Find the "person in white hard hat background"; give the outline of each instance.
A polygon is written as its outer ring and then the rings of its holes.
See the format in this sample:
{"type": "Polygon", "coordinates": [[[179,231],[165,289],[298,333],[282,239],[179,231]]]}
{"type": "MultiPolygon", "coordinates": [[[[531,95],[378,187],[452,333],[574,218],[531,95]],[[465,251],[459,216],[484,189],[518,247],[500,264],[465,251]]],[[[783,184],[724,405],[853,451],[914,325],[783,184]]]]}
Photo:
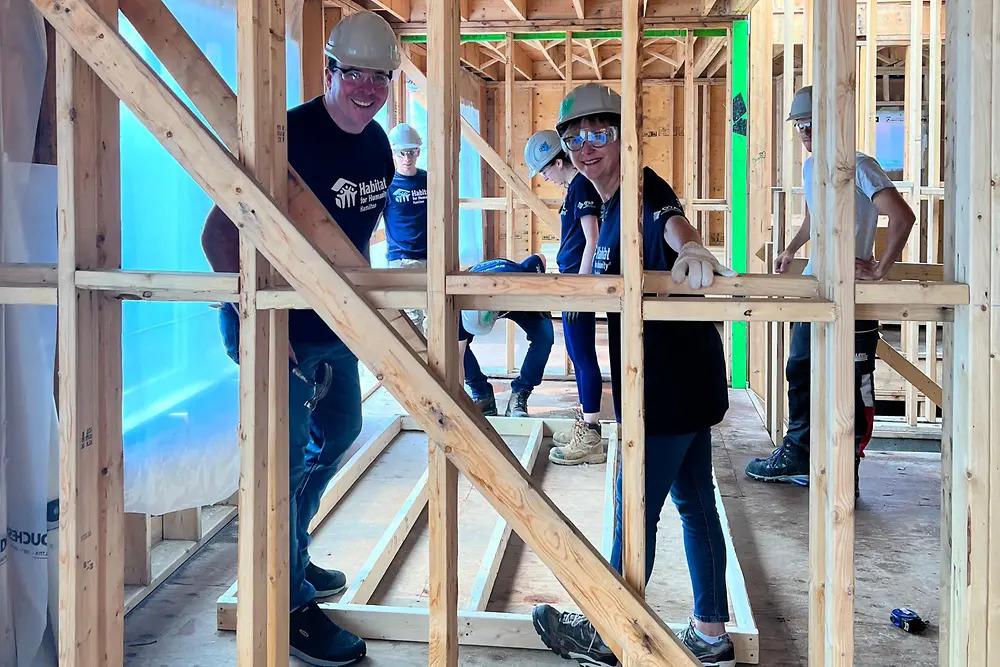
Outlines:
{"type": "MultiPolygon", "coordinates": [[[[524,160],[529,169],[529,179],[540,173],[545,179],[566,189],[566,195],[560,211],[561,227],[557,262],[560,273],[591,274],[599,228],[600,197],[592,185],[574,166],[562,147],[558,133],[553,130],[542,130],[531,136],[524,148],[524,160]]],[[[603,390],[601,372],[597,356],[595,340],[596,321],[594,312],[563,312],[562,317],[564,339],[568,354],[573,363],[580,404],[580,412],[571,429],[555,433],[552,439],[560,446],[550,449],[549,460],[560,465],[575,465],[587,463],[603,463],[607,457],[603,446],[599,418],[603,390]]]]}
{"type": "MultiPolygon", "coordinates": [[[[483,414],[489,416],[498,414],[494,390],[487,377],[483,372],[470,345],[475,335],[485,335],[490,332],[497,319],[506,318],[514,322],[525,332],[529,345],[521,364],[518,376],[511,383],[511,393],[504,416],[519,417],[528,417],[527,403],[531,393],[541,382],[554,340],[553,324],[547,313],[535,312],[516,312],[462,311],[459,328],[460,352],[463,356],[464,383],[468,386],[474,401],[483,414]]],[[[495,258],[478,263],[469,268],[469,272],[500,273],[545,273],[545,257],[535,253],[520,263],[504,258],[495,258]]]]}
{"type": "MultiPolygon", "coordinates": [[[[915,220],[915,215],[876,160],[858,151],[855,162],[855,247],[857,280],[881,280],[900,257],[915,220]],[[873,251],[878,218],[881,214],[889,218],[887,243],[881,258],[875,261],[873,251]]],[[[807,486],[809,479],[810,414],[810,323],[794,323],[785,375],[788,383],[788,427],[782,443],[769,457],[752,459],[745,468],[746,476],[759,481],[784,482],[807,486]]],[[[859,497],[858,473],[860,460],[871,437],[874,420],[874,386],[875,352],[879,336],[877,320],[857,320],[855,324],[855,441],[856,445],[855,498],[859,497]]],[[[784,273],[798,250],[810,239],[810,212],[814,205],[813,158],[811,154],[803,163],[803,182],[806,207],[803,223],[793,238],[773,261],[776,273],[784,273]]],[[[812,153],[812,86],[796,91],[787,120],[794,123],[806,150],[812,153]]],[[[805,275],[812,274],[811,263],[804,270],[805,275]]]]}
{"type": "MultiPolygon", "coordinates": [[[[722,341],[714,322],[658,322],[648,321],[644,330],[645,386],[645,486],[646,578],[653,571],[657,525],[666,497],[671,494],[682,520],[685,551],[693,588],[694,607],[691,622],[678,636],[702,664],[735,667],[735,651],[724,624],[729,618],[726,583],[726,547],[716,507],[712,466],[711,426],[721,422],[729,406],[722,341]]],[[[564,148],[579,171],[593,183],[602,200],[601,225],[593,266],[594,274],[621,274],[621,192],[620,97],[604,85],[588,84],[575,88],[563,101],[556,126],[564,148]]],[[[700,234],[687,220],[679,200],[667,182],[647,167],[642,174],[643,260],[645,270],[671,271],[674,282],[687,281],[692,288],[710,287],[716,275],[735,275],[702,246],[700,234]]],[[[589,621],[580,614],[559,611],[547,604],[533,609],[533,625],[545,644],[560,655],[573,657],[587,665],[617,665],[617,659],[589,621]]],[[[608,313],[612,387],[616,416],[621,422],[620,314],[608,313]]],[[[622,572],[622,523],[621,472],[619,468],[615,494],[615,523],[611,566],[622,572]]]]}
{"type": "MultiPolygon", "coordinates": [[[[417,168],[417,161],[420,155],[422,140],[418,132],[407,123],[401,123],[392,128],[388,135],[395,165],[395,176],[390,184],[384,214],[388,262],[390,268],[427,267],[427,171],[417,168]]],[[[406,313],[421,330],[426,332],[425,311],[421,309],[407,309],[406,313]]]]}
{"type": "MultiPolygon", "coordinates": [[[[362,659],[367,651],[364,640],[334,624],[314,601],[346,589],[345,574],[321,567],[310,560],[308,526],[318,508],[321,496],[337,468],[338,461],[359,434],[362,424],[361,397],[357,359],[313,310],[292,310],[289,315],[290,370],[289,387],[289,454],[290,630],[291,654],[312,665],[349,665],[362,659]],[[301,380],[299,375],[329,384],[330,391],[310,409],[314,383],[301,380]]],[[[370,238],[385,205],[386,192],[395,173],[389,141],[373,117],[386,102],[390,81],[401,60],[397,38],[386,21],[370,11],[345,16],[332,30],[326,48],[325,94],[288,111],[288,160],[352,242],[367,257],[370,238]]],[[[239,238],[237,230],[216,207],[208,216],[202,236],[203,247],[214,271],[239,272],[239,238]]],[[[239,318],[231,303],[222,309],[220,325],[228,354],[238,363],[239,318]]]]}

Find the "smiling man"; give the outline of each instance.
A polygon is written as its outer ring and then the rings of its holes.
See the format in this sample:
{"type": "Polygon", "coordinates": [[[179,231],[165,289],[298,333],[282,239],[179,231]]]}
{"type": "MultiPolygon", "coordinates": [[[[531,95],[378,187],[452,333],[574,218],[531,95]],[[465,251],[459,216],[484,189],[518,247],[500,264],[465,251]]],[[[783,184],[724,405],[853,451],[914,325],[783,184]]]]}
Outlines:
{"type": "MultiPolygon", "coordinates": [[[[330,621],[314,600],[333,595],[347,588],[344,573],[319,567],[310,561],[308,526],[319,506],[320,498],[336,470],[339,459],[359,434],[362,425],[361,400],[357,359],[313,310],[294,310],[289,313],[290,375],[289,382],[290,586],[290,652],[311,665],[350,665],[366,656],[365,641],[330,621]],[[328,393],[313,405],[310,396],[318,383],[331,387],[328,393]]],[[[373,118],[387,100],[390,81],[401,60],[397,38],[385,20],[371,12],[360,12],[344,18],[331,32],[327,45],[326,93],[288,111],[288,161],[350,239],[367,258],[370,238],[385,205],[386,193],[395,172],[388,137],[373,118]]],[[[201,238],[204,250],[215,272],[239,272],[239,237],[237,229],[218,208],[211,209],[201,238]]],[[[238,363],[239,316],[231,303],[221,313],[221,329],[227,352],[238,363]]]]}

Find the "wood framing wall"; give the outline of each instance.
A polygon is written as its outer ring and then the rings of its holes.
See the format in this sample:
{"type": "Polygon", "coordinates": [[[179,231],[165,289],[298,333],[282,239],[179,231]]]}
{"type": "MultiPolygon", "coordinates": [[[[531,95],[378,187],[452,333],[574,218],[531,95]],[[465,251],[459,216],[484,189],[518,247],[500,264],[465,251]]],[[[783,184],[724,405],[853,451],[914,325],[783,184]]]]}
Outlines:
{"type": "MultiPolygon", "coordinates": [[[[457,134],[469,131],[456,115],[459,13],[454,3],[433,1],[428,82],[410,60],[408,73],[438,113],[431,218],[435,250],[427,273],[371,271],[315,198],[282,163],[282,86],[263,85],[284,31],[279,4],[255,0],[240,2],[240,102],[224,86],[203,54],[182,39],[147,40],[217,134],[218,140],[120,38],[114,0],[33,0],[56,31],[60,253],[57,267],[0,266],[0,303],[58,304],[60,357],[60,664],[79,666],[123,664],[123,543],[119,298],[241,302],[244,331],[253,329],[258,339],[244,342],[244,372],[261,381],[242,384],[243,456],[238,644],[240,666],[287,661],[287,600],[282,601],[282,494],[282,426],[283,310],[312,307],[384,383],[433,441],[429,459],[428,488],[432,537],[431,665],[457,665],[457,610],[454,593],[456,474],[464,474],[557,577],[624,664],[689,665],[692,657],[643,600],[637,570],[642,557],[641,532],[626,528],[626,580],[617,575],[534,482],[457,385],[453,333],[456,308],[564,309],[623,312],[626,374],[622,450],[627,514],[638,518],[642,504],[642,359],[639,333],[644,320],[814,321],[814,434],[810,512],[810,665],[853,665],[853,497],[850,366],[852,317],[946,322],[942,522],[943,572],[941,664],[991,666],[1000,652],[995,609],[1000,489],[997,385],[1000,187],[992,176],[1000,166],[1000,121],[991,104],[1000,92],[1000,13],[991,0],[951,0],[945,66],[947,104],[945,166],[947,216],[955,225],[942,227],[944,281],[853,285],[849,237],[834,230],[853,224],[851,155],[855,141],[855,14],[836,0],[815,0],[806,6],[806,77],[816,83],[818,207],[824,214],[813,239],[817,260],[816,278],[749,275],[717,280],[708,299],[677,298],[691,290],[673,285],[663,273],[641,271],[639,226],[623,225],[623,276],[474,276],[457,271],[453,233],[457,134]],[[119,258],[117,96],[238,226],[245,241],[241,276],[120,271],[119,258]],[[432,311],[428,344],[397,310],[415,303],[432,311]],[[291,286],[275,283],[272,266],[291,286]]],[[[623,211],[639,204],[643,116],[639,58],[642,12],[638,2],[624,5],[623,96],[635,111],[624,123],[623,211]]],[[[480,138],[478,147],[515,196],[543,217],[547,212],[513,168],[480,138]]]]}

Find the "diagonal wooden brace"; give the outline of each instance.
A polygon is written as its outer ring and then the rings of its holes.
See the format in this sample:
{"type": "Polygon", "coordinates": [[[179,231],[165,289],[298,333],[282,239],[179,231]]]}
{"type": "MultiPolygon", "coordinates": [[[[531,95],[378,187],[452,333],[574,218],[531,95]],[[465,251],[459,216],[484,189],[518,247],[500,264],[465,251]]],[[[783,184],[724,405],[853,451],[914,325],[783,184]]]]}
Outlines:
{"type": "Polygon", "coordinates": [[[456,398],[446,391],[416,354],[355,289],[338,268],[330,265],[234,158],[107,23],[101,19],[86,0],[33,0],[46,19],[214,200],[277,269],[370,368],[448,456],[556,575],[619,657],[627,647],[631,665],[693,665],[693,657],[642,599],[638,598],[593,547],[530,478],[501,439],[467,397],[456,398]]]}
{"type": "MultiPolygon", "coordinates": [[[[122,0],[119,7],[224,143],[233,151],[237,144],[237,96],[161,0],[122,0]]],[[[289,166],[288,185],[289,216],[298,230],[331,262],[342,268],[366,268],[370,265],[331,217],[326,209],[293,169],[289,166]]],[[[415,352],[426,360],[426,343],[422,334],[400,310],[382,310],[382,315],[415,352]]]]}

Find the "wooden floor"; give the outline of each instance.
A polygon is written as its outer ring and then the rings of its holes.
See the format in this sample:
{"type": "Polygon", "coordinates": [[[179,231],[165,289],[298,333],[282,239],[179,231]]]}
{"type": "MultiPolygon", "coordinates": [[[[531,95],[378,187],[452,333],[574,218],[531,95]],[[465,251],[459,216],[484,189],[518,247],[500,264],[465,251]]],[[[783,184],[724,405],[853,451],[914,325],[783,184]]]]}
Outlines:
{"type": "MultiPolygon", "coordinates": [[[[937,665],[938,551],[940,460],[937,454],[874,452],[862,465],[862,496],[857,515],[857,547],[856,664],[860,667],[926,666],[937,665]],[[889,610],[905,604],[916,609],[933,624],[924,636],[907,635],[888,624],[889,610]]],[[[806,665],[808,547],[807,491],[801,488],[752,483],[741,472],[749,456],[767,453],[771,445],[745,393],[733,391],[727,420],[714,431],[716,471],[760,632],[761,666],[782,667],[806,665]]],[[[126,618],[127,664],[154,667],[173,665],[214,667],[235,664],[235,636],[215,631],[215,601],[235,578],[235,522],[126,618]]],[[[562,595],[560,587],[514,536],[502,567],[491,607],[526,609],[536,602],[562,595]]],[[[668,529],[658,537],[656,568],[649,589],[649,601],[660,614],[671,620],[689,609],[691,593],[678,536],[668,529]]],[[[548,490],[562,488],[561,507],[587,532],[600,530],[600,521],[585,511],[591,500],[574,497],[572,480],[603,474],[603,468],[557,469],[541,460],[536,468],[548,490]]],[[[545,652],[462,647],[461,665],[570,665],[545,652]]],[[[426,665],[426,648],[423,644],[370,642],[368,663],[380,667],[426,665]]],[[[387,492],[397,505],[424,469],[417,447],[394,454],[400,458],[384,471],[399,469],[398,478],[383,477],[387,492]]],[[[536,414],[571,415],[576,387],[569,383],[546,382],[529,403],[536,414]]],[[[427,582],[409,578],[405,569],[397,579],[389,577],[375,597],[397,603],[421,592],[427,582]]],[[[324,547],[326,528],[312,553],[319,563],[348,567],[368,554],[338,553],[324,547]]],[[[351,539],[376,541],[379,529],[356,525],[351,539]]],[[[394,400],[379,394],[369,404],[371,410],[394,411],[394,400]]],[[[404,549],[414,558],[424,558],[418,530],[404,549]]],[[[470,494],[462,514],[491,511],[478,505],[470,494]]],[[[394,509],[371,506],[371,512],[391,514],[394,509]]],[[[331,531],[341,524],[334,515],[329,523],[331,531]]],[[[498,393],[507,389],[505,382],[496,382],[498,393]]],[[[502,411],[507,396],[497,395],[502,411]]],[[[473,534],[460,533],[460,539],[474,539],[473,534]]]]}

